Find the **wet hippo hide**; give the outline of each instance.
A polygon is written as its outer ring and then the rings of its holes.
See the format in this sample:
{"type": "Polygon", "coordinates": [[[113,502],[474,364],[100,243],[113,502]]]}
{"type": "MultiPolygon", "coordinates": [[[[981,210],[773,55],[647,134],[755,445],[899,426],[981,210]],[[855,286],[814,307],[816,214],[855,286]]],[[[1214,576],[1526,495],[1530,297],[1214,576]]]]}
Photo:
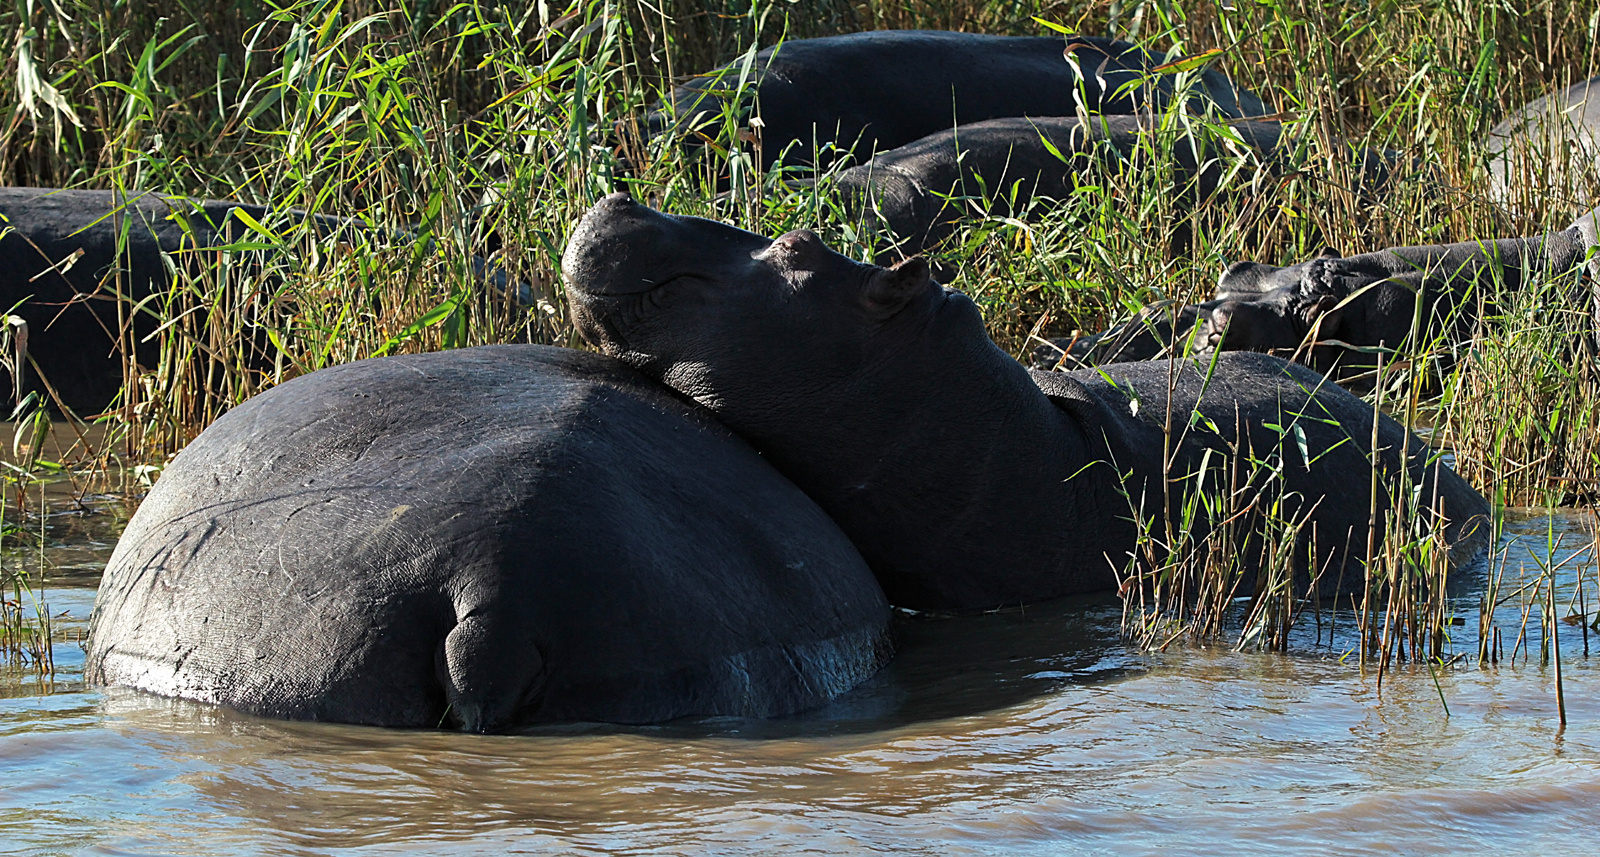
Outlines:
{"type": "MultiPolygon", "coordinates": [[[[831,146],[867,157],[872,151],[896,148],[950,127],[1004,117],[1126,113],[1163,108],[1173,95],[1174,75],[1157,75],[1152,83],[1135,85],[1165,59],[1123,42],[1091,37],[1011,37],[940,31],[890,30],[786,41],[756,53],[751,68],[752,86],[735,109],[741,117],[759,116],[759,128],[741,119],[752,135],[759,135],[762,169],[769,167],[786,152],[791,163],[813,163],[813,149],[831,146]]],[[[736,97],[745,62],[741,59],[696,77],[677,88],[645,119],[647,133],[690,137],[724,111],[726,102],[736,97]]],[[[1221,72],[1209,68],[1200,73],[1192,97],[1198,105],[1212,102],[1224,117],[1267,116],[1273,111],[1252,93],[1236,89],[1221,72]]],[[[834,159],[824,152],[819,166],[834,159]]]]}
{"type": "Polygon", "coordinates": [[[860,549],[893,603],[911,607],[979,608],[1114,588],[1138,546],[1137,515],[1160,533],[1187,480],[1246,486],[1282,497],[1287,516],[1309,521],[1295,551],[1302,586],[1318,569],[1322,585],[1354,584],[1365,556],[1371,497],[1407,496],[1408,482],[1444,519],[1431,522],[1462,555],[1481,549],[1486,502],[1454,473],[1429,461],[1427,447],[1386,416],[1379,416],[1375,451],[1372,408],[1308,370],[1262,354],[1223,355],[1210,378],[1193,364],[1116,364],[1099,372],[1030,374],[988,339],[977,307],[961,293],[936,285],[920,257],[888,269],[851,262],[803,230],[771,239],[698,218],[666,216],[613,194],[584,216],[562,262],[575,322],[589,341],[709,407],[822,506],[860,549]],[[1278,483],[1254,482],[1267,469],[1282,470],[1278,483]],[[1169,428],[1174,434],[1170,470],[1164,457],[1169,428]]]}
{"type": "MultiPolygon", "coordinates": [[[[157,342],[146,340],[159,327],[164,299],[148,300],[169,291],[176,273],[182,281],[200,277],[204,288],[218,281],[218,270],[242,277],[252,277],[262,266],[285,261],[273,240],[248,226],[241,214],[274,231],[305,224],[306,212],[213,200],[192,200],[149,193],[37,188],[0,188],[0,215],[6,219],[0,239],[0,304],[27,323],[28,352],[65,406],[85,415],[104,410],[125,383],[119,347],[133,346],[138,364],[153,366],[157,342]]],[[[376,228],[355,220],[313,214],[310,225],[319,241],[410,243],[416,239],[407,233],[376,228]]],[[[481,260],[474,260],[475,273],[486,285],[503,290],[515,290],[504,274],[481,260]]],[[[23,390],[41,390],[36,371],[26,371],[23,390]]],[[[271,365],[264,336],[256,345],[260,366],[271,365]]]]}
{"type": "Polygon", "coordinates": [[[132,518],[106,570],[92,617],[87,679],[287,719],[487,731],[546,721],[656,722],[689,715],[772,716],[818,706],[873,674],[889,655],[887,603],[859,554],[821,510],[713,418],[612,359],[584,352],[538,346],[496,346],[362,361],[317,372],[278,386],[225,414],[178,455],[132,518]]]}

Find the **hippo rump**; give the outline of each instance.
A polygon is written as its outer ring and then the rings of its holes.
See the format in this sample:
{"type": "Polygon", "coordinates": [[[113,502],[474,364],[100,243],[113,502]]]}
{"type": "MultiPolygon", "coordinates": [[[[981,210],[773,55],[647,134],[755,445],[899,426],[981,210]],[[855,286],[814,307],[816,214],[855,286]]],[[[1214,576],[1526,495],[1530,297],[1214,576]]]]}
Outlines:
{"type": "Polygon", "coordinates": [[[366,360],[313,373],[270,390],[226,414],[178,455],[129,523],[105,572],[92,618],[86,668],[88,680],[290,719],[486,731],[545,721],[655,722],[689,715],[772,716],[818,706],[873,674],[890,655],[887,602],[859,554],[822,511],[714,419],[612,359],[544,346],[488,346],[447,352],[366,360]]]}
{"type": "Polygon", "coordinates": [[[1222,157],[1227,148],[1254,158],[1264,167],[1275,156],[1283,126],[1274,122],[1237,122],[1226,140],[1189,129],[1163,133],[1151,127],[1159,119],[1149,116],[1119,116],[1007,118],[962,125],[880,154],[862,164],[836,173],[830,185],[856,212],[871,211],[891,236],[893,245],[881,260],[915,254],[935,247],[973,213],[972,200],[980,200],[992,216],[1023,216],[1035,197],[1059,199],[1069,195],[1078,183],[1093,183],[1158,143],[1172,148],[1177,193],[1191,202],[1212,196],[1226,171],[1222,157]]]}
{"type": "MultiPolygon", "coordinates": [[[[0,214],[6,221],[0,236],[0,264],[8,273],[0,276],[0,304],[27,323],[28,352],[62,404],[82,414],[99,412],[111,402],[125,382],[120,350],[132,345],[138,364],[152,366],[158,344],[149,337],[159,327],[158,302],[146,300],[169,289],[174,272],[192,273],[201,266],[215,264],[218,254],[197,254],[192,251],[229,247],[231,264],[260,261],[251,248],[266,249],[271,241],[247,225],[242,215],[270,228],[305,221],[306,213],[295,209],[275,210],[231,201],[193,200],[150,193],[38,188],[0,188],[0,214]]],[[[315,214],[311,225],[320,240],[410,243],[414,238],[405,233],[373,229],[359,221],[315,214]]],[[[503,273],[475,258],[475,273],[483,283],[504,290],[513,288],[503,273]]],[[[28,371],[22,390],[40,390],[37,374],[28,371]]]]}
{"type": "Polygon", "coordinates": [[[1490,195],[1499,202],[1512,203],[1546,199],[1551,196],[1581,205],[1593,205],[1589,184],[1600,179],[1600,75],[1534,100],[1514,111],[1491,130],[1488,144],[1490,195]]]}
{"type": "Polygon", "coordinates": [[[1276,496],[1285,518],[1304,523],[1295,550],[1300,581],[1352,585],[1361,579],[1374,495],[1381,509],[1415,491],[1431,514],[1419,516],[1463,557],[1484,546],[1487,503],[1455,474],[1429,458],[1427,447],[1385,415],[1373,427],[1373,408],[1306,369],[1265,355],[1223,355],[1209,374],[1195,364],[1121,363],[1093,373],[1029,373],[989,340],[977,307],[962,294],[934,283],[919,256],[889,269],[849,261],[803,230],[770,239],[712,221],[659,214],[617,193],[599,202],[579,224],[562,261],[579,332],[608,352],[709,407],[822,506],[856,543],[893,603],[908,607],[978,608],[1113,588],[1141,545],[1136,517],[1160,535],[1195,478],[1276,496]],[[1274,470],[1282,479],[1254,480],[1274,470]]]}
{"type": "MultiPolygon", "coordinates": [[[[755,53],[748,101],[734,105],[737,116],[758,115],[761,165],[765,170],[794,145],[793,162],[809,162],[815,146],[867,152],[898,147],[953,126],[1005,117],[1124,113],[1161,108],[1171,99],[1176,76],[1156,73],[1154,84],[1142,83],[1164,59],[1127,43],[1092,37],[1011,37],[940,31],[888,30],[788,41],[755,53]]],[[[647,133],[685,136],[725,112],[745,75],[742,59],[696,77],[677,88],[645,118],[647,133]]],[[[1262,116],[1273,112],[1257,95],[1235,88],[1222,72],[1209,68],[1199,73],[1191,97],[1196,106],[1210,102],[1227,118],[1262,116]]]]}

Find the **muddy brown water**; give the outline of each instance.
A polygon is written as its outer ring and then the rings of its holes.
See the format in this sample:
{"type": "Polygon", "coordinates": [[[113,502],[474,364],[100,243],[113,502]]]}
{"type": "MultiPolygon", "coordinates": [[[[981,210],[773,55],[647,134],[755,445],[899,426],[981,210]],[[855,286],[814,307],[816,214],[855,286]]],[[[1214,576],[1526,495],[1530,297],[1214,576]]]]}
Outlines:
{"type": "MultiPolygon", "coordinates": [[[[58,676],[47,684],[25,671],[0,672],[0,853],[11,854],[707,854],[1326,854],[1591,853],[1600,836],[1600,634],[1559,625],[1568,726],[1558,725],[1553,663],[1541,663],[1540,625],[1529,621],[1524,655],[1493,668],[1476,665],[1477,589],[1462,592],[1455,650],[1469,656],[1437,670],[1398,667],[1379,686],[1340,653],[1354,642],[1338,633],[1331,649],[1303,634],[1288,655],[1188,649],[1143,656],[1120,642],[1115,603],[1075,600],[981,617],[898,617],[902,655],[877,679],[822,711],[777,721],[700,720],[639,729],[583,725],[490,737],[267,721],[209,707],[81,685],[81,634],[118,526],[118,515],[63,515],[46,527],[47,601],[56,619],[58,676]]],[[[1553,552],[1560,561],[1589,539],[1583,514],[1514,515],[1505,548],[1508,582],[1549,562],[1551,538],[1568,540],[1553,552]]],[[[1589,554],[1578,551],[1558,577],[1565,606],[1581,567],[1589,578],[1584,603],[1592,617],[1600,596],[1589,554]]],[[[1517,637],[1521,608],[1511,602],[1497,614],[1507,653],[1517,637]]],[[[8,553],[7,562],[40,562],[36,549],[8,553]]]]}

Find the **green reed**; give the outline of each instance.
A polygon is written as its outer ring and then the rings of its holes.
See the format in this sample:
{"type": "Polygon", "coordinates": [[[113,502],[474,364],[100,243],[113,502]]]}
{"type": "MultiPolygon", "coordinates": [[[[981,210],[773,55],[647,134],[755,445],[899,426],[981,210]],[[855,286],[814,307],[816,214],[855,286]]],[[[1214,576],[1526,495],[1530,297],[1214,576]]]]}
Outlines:
{"type": "MultiPolygon", "coordinates": [[[[1139,154],[1013,216],[975,217],[932,254],[979,303],[998,343],[1024,357],[1040,337],[1101,330],[1153,302],[1205,299],[1229,261],[1302,261],[1330,244],[1349,254],[1402,244],[1533,234],[1571,220],[1580,190],[1600,196],[1594,165],[1569,151],[1540,151],[1518,159],[1511,206],[1488,199],[1484,138],[1505,109],[1595,72],[1600,12],[1577,0],[1521,4],[1434,0],[1264,0],[1248,3],[949,0],[691,0],[441,4],[360,0],[240,0],[167,6],[107,0],[22,0],[0,11],[0,33],[14,34],[14,62],[3,69],[9,120],[0,131],[0,183],[152,191],[196,198],[224,198],[357,219],[372,227],[366,238],[320,236],[305,217],[277,214],[224,250],[176,255],[172,287],[135,305],[125,283],[109,276],[100,293],[157,331],[145,342],[122,326],[123,395],[105,414],[58,415],[55,428],[94,441],[81,457],[137,493],[169,457],[230,407],[272,385],[323,366],[384,354],[517,340],[581,346],[567,320],[558,259],[572,224],[599,195],[622,188],[676,213],[704,214],[768,233],[812,227],[853,258],[869,258],[881,241],[871,220],[853,216],[824,182],[796,188],[794,171],[757,172],[738,114],[722,117],[715,144],[689,152],[667,140],[639,140],[637,118],[675,82],[783,39],[887,27],[953,28],[1014,35],[1050,34],[1035,18],[1085,33],[1118,35],[1193,55],[1216,47],[1218,67],[1277,106],[1293,145],[1278,165],[1227,147],[1228,122],[1175,110],[1162,115],[1139,154]],[[1228,179],[1210,200],[1183,200],[1172,146],[1199,136],[1228,179]],[[1396,150],[1400,159],[1383,194],[1361,193],[1355,147],[1396,150]],[[525,288],[524,301],[480,286],[470,264],[485,257],[525,288]]],[[[1416,342],[1387,375],[1381,407],[1432,429],[1470,480],[1504,502],[1591,501],[1597,489],[1594,361],[1570,350],[1585,322],[1554,284],[1500,299],[1470,342],[1416,342]]],[[[1372,575],[1405,599],[1432,590],[1434,570],[1413,582],[1393,568],[1435,569],[1437,554],[1401,536],[1374,561],[1372,575]]],[[[1185,545],[1185,528],[1233,503],[1224,481],[1156,538],[1170,556],[1226,556],[1241,544],[1185,545]]],[[[1259,640],[1279,641],[1281,621],[1321,609],[1290,600],[1255,612],[1259,640]]],[[[1411,619],[1380,617],[1377,597],[1361,611],[1380,644],[1411,619]]],[[[1226,576],[1182,590],[1221,604],[1226,576]]],[[[37,428],[42,399],[15,415],[18,432],[37,428]]],[[[1405,510],[1372,510],[1405,535],[1405,510]]],[[[38,513],[9,494],[11,521],[38,513]]],[[[962,188],[958,194],[984,198],[1004,189],[962,188]]],[[[30,475],[41,465],[11,456],[30,475]]]]}

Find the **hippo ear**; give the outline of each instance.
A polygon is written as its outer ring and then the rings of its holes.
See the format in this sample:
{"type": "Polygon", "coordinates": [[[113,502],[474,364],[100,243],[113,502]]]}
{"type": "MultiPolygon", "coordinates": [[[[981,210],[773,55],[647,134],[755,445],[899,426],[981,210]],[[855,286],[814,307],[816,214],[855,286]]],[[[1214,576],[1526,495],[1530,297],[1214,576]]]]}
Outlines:
{"type": "Polygon", "coordinates": [[[880,269],[870,276],[863,289],[861,297],[862,306],[870,317],[877,321],[883,321],[894,315],[920,292],[934,286],[928,264],[920,255],[903,260],[889,269],[880,269]]]}

